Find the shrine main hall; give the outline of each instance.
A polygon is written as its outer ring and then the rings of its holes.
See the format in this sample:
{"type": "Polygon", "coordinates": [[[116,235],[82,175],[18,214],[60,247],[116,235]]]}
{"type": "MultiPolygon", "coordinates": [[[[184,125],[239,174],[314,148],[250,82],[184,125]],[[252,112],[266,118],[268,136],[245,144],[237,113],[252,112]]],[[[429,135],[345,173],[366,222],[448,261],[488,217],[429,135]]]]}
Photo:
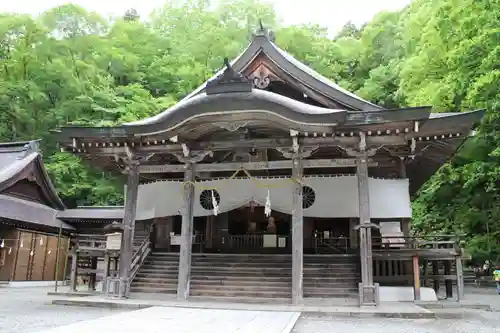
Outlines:
{"type": "MultiPolygon", "coordinates": [[[[411,199],[428,179],[455,153],[484,115],[484,110],[455,113],[432,113],[432,106],[388,109],[365,100],[342,88],[305,65],[277,46],[267,30],[261,29],[255,33],[249,46],[233,61],[225,60],[221,71],[175,105],[151,118],[114,127],[63,126],[56,135],[64,150],[89,159],[94,166],[126,175],[125,204],[121,223],[122,237],[117,273],[103,278],[116,283],[115,293],[124,298],[134,291],[175,294],[182,300],[197,296],[282,299],[298,304],[306,298],[350,297],[359,300],[359,305],[378,304],[382,286],[401,286],[413,289],[416,298],[420,287],[420,265],[424,262],[452,263],[459,286],[463,285],[460,247],[448,239],[435,247],[416,240],[410,233],[412,213],[411,199]]],[[[75,209],[80,220],[98,219],[103,209],[75,209]]]]}

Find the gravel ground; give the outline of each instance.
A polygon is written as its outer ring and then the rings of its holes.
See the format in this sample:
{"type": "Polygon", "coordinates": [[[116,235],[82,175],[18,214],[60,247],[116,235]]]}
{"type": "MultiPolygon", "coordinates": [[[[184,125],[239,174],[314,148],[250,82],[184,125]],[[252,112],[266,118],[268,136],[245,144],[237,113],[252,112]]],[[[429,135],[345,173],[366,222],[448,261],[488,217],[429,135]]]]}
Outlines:
{"type": "Polygon", "coordinates": [[[51,305],[50,303],[53,297],[47,296],[47,292],[53,290],[53,288],[12,288],[0,287],[0,333],[34,333],[49,328],[101,317],[120,312],[126,311],[126,310],[72,307],[51,305]]]}
{"type": "MultiPolygon", "coordinates": [[[[364,318],[337,318],[304,316],[300,318],[292,333],[346,333],[350,332],[363,333],[494,333],[500,333],[500,296],[486,290],[468,290],[467,298],[478,303],[489,303],[496,312],[490,312],[458,309],[453,311],[466,311],[467,315],[465,319],[407,320],[400,319],[364,318]]],[[[49,288],[0,288],[0,333],[35,333],[44,329],[96,318],[127,311],[123,309],[110,309],[58,306],[49,304],[54,297],[47,296],[47,292],[53,290],[49,288]]]]}
{"type": "Polygon", "coordinates": [[[304,317],[300,318],[294,328],[293,333],[346,333],[350,332],[363,333],[496,333],[500,331],[499,313],[492,312],[486,313],[475,312],[473,319],[452,320],[448,319],[425,320],[381,319],[345,319],[341,318],[337,319],[313,318],[304,317]]]}
{"type": "Polygon", "coordinates": [[[489,304],[494,312],[490,312],[467,309],[451,309],[435,310],[433,311],[454,312],[461,312],[465,314],[463,319],[406,320],[402,319],[365,318],[361,319],[351,318],[324,318],[302,316],[298,321],[294,328],[293,333],[348,333],[352,332],[361,333],[500,333],[500,295],[495,294],[494,289],[484,289],[468,288],[466,291],[466,298],[468,302],[480,304],[489,304]]]}

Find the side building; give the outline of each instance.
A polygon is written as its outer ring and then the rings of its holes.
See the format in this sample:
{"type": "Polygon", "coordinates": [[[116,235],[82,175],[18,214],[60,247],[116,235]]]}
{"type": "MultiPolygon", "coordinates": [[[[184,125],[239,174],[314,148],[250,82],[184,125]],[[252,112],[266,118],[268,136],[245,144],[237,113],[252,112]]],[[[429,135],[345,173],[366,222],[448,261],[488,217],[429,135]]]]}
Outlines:
{"type": "Polygon", "coordinates": [[[65,276],[64,269],[70,244],[70,236],[76,232],[96,231],[90,226],[97,225],[101,233],[103,224],[107,224],[114,220],[116,216],[110,217],[105,214],[95,214],[102,217],[87,220],[82,226],[77,209],[73,215],[73,210],[68,210],[59,197],[45,169],[39,147],[39,140],[23,142],[0,143],[0,281],[4,283],[12,281],[47,281],[62,280],[65,276]]]}

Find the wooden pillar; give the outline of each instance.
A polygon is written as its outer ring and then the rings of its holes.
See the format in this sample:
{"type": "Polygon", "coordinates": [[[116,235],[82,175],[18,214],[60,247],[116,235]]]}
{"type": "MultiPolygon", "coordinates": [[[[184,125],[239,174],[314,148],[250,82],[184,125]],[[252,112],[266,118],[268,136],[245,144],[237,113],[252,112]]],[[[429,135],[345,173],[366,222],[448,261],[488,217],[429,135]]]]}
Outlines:
{"type": "Polygon", "coordinates": [[[437,278],[437,277],[439,274],[439,261],[435,260],[433,260],[432,263],[432,275],[434,276],[433,283],[433,288],[437,296],[439,294],[440,286],[440,282],[437,278]]]}
{"type": "Polygon", "coordinates": [[[78,260],[78,255],[77,251],[76,244],[72,246],[71,253],[71,263],[70,284],[70,291],[74,293],[77,289],[77,280],[78,274],[77,276],[78,260]]]}
{"type": "Polygon", "coordinates": [[[361,154],[363,155],[357,157],[357,171],[358,187],[359,209],[359,242],[361,266],[360,300],[360,305],[373,305],[378,303],[378,292],[376,287],[373,282],[373,266],[372,253],[371,218],[370,213],[369,190],[368,165],[368,158],[366,153],[361,154]]]}
{"type": "Polygon", "coordinates": [[[298,181],[302,175],[302,167],[300,157],[294,157],[292,161],[292,176],[295,181],[293,191],[292,229],[292,303],[297,304],[301,303],[303,296],[303,253],[304,249],[303,204],[302,184],[298,181]]]}
{"type": "Polygon", "coordinates": [[[457,285],[457,301],[464,299],[464,278],[463,273],[462,260],[460,256],[457,256],[456,261],[456,265],[457,285]]]}
{"type": "Polygon", "coordinates": [[[127,172],[128,176],[124,212],[122,238],[119,263],[119,277],[120,281],[118,293],[118,297],[128,297],[129,293],[129,274],[131,266],[133,253],[133,240],[135,225],[137,201],[139,181],[139,175],[138,168],[139,164],[137,160],[131,159],[128,161],[127,172]]]}
{"type": "MultiPolygon", "coordinates": [[[[453,281],[449,279],[445,279],[445,286],[446,298],[453,298],[453,281]]],[[[452,262],[449,260],[445,260],[444,263],[444,272],[447,276],[451,275],[451,270],[452,262]]]]}
{"type": "Polygon", "coordinates": [[[418,256],[413,256],[413,267],[414,287],[414,300],[417,301],[421,299],[420,290],[420,269],[419,260],[418,256]]]}
{"type": "Polygon", "coordinates": [[[191,257],[192,251],[193,222],[194,196],[194,165],[191,163],[186,163],[186,168],[184,176],[184,209],[182,217],[181,234],[181,240],[179,260],[179,269],[178,278],[177,297],[178,300],[187,300],[189,295],[190,285],[191,257]]]}
{"type": "Polygon", "coordinates": [[[107,281],[110,274],[109,275],[110,265],[110,257],[108,252],[106,250],[104,258],[104,268],[102,284],[102,291],[105,295],[107,292],[107,281]]]}

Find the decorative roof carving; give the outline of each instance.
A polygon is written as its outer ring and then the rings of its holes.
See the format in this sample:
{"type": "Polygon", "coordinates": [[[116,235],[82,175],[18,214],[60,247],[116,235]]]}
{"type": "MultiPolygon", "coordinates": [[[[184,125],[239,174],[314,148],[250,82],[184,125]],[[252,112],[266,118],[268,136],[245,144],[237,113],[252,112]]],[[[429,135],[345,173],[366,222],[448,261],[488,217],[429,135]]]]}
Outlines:
{"type": "Polygon", "coordinates": [[[248,79],[252,82],[253,86],[258,89],[264,89],[268,87],[271,82],[276,81],[283,81],[262,62],[255,67],[249,75],[247,75],[248,79]]]}
{"type": "Polygon", "coordinates": [[[229,58],[224,58],[225,69],[221,75],[212,80],[207,82],[206,87],[206,94],[208,95],[224,93],[241,92],[250,92],[252,89],[252,83],[250,82],[243,76],[233,69],[228,59],[229,58]]]}
{"type": "Polygon", "coordinates": [[[270,41],[274,43],[275,41],[275,35],[274,31],[271,30],[264,27],[262,20],[260,18],[259,23],[259,27],[255,32],[253,35],[254,39],[257,36],[263,36],[267,38],[270,41]]]}

